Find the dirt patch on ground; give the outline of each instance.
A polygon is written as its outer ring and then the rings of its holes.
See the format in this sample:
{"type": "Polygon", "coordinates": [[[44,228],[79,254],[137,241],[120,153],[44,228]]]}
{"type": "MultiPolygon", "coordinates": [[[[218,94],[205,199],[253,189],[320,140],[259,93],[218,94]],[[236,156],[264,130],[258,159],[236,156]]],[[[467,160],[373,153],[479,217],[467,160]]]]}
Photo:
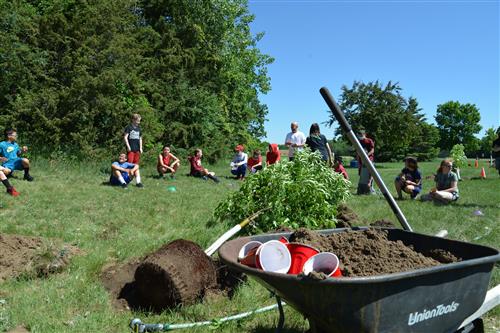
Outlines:
{"type": "Polygon", "coordinates": [[[66,245],[59,241],[55,240],[50,240],[38,237],[31,237],[15,235],[0,234],[0,282],[4,281],[7,279],[21,276],[32,277],[42,277],[62,271],[69,263],[70,257],[79,253],[77,248],[70,245],[66,245]]]}
{"type": "Polygon", "coordinates": [[[113,306],[119,310],[146,310],[156,312],[182,304],[187,305],[203,299],[207,295],[211,298],[222,296],[232,296],[237,286],[247,278],[243,275],[229,269],[219,261],[208,257],[198,245],[192,242],[184,240],[177,240],[163,246],[156,251],[142,258],[135,258],[123,264],[114,264],[104,267],[101,276],[101,280],[105,288],[110,292],[113,306]]]}
{"type": "Polygon", "coordinates": [[[396,227],[393,222],[392,222],[388,220],[382,219],[383,220],[378,220],[372,223],[370,223],[370,226],[375,227],[376,227],[395,228],[397,228],[396,227]]]}
{"type": "Polygon", "coordinates": [[[315,232],[304,229],[300,229],[290,236],[290,242],[298,242],[313,246],[324,252],[333,252],[338,256],[341,263],[341,269],[343,277],[358,277],[388,274],[435,266],[444,263],[455,262],[460,260],[447,251],[439,250],[433,250],[425,254],[416,252],[413,248],[405,245],[400,241],[390,241],[387,237],[387,231],[379,229],[371,229],[364,231],[349,231],[326,235],[321,235],[315,232]]]}
{"type": "Polygon", "coordinates": [[[7,333],[30,333],[30,331],[26,329],[26,328],[22,326],[19,326],[15,328],[6,332],[7,333]]]}

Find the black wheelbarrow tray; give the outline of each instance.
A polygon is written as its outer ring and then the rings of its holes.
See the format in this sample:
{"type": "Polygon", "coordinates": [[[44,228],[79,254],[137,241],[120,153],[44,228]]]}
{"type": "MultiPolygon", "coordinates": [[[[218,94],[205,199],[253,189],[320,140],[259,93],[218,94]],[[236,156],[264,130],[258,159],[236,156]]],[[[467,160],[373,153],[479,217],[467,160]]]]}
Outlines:
{"type": "MultiPolygon", "coordinates": [[[[246,243],[252,240],[263,242],[288,236],[292,233],[267,234],[240,238],[225,243],[219,250],[219,256],[224,263],[237,271],[242,272],[254,278],[261,284],[284,300],[309,320],[311,332],[427,332],[455,332],[464,320],[480,307],[485,297],[494,264],[500,260],[498,249],[401,230],[382,228],[388,231],[388,239],[393,240],[400,240],[406,245],[413,245],[417,252],[435,249],[444,249],[463,259],[459,262],[399,273],[367,277],[339,278],[330,278],[323,280],[304,279],[296,275],[289,275],[266,272],[239,264],[237,258],[239,249],[246,243]]],[[[342,232],[347,229],[331,229],[318,231],[323,234],[342,232]]],[[[356,228],[353,230],[362,230],[367,228],[356,228]]]]}

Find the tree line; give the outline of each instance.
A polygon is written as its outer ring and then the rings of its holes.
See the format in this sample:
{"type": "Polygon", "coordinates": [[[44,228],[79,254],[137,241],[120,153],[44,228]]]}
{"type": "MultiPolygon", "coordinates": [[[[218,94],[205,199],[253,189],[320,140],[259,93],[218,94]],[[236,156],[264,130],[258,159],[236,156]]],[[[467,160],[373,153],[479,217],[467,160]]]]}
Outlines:
{"type": "MultiPolygon", "coordinates": [[[[491,128],[487,130],[485,135],[481,140],[474,136],[481,130],[479,109],[476,105],[468,103],[462,104],[457,101],[449,101],[437,106],[435,119],[436,125],[427,122],[415,97],[405,98],[402,94],[402,89],[398,83],[389,82],[385,84],[378,81],[366,83],[355,81],[351,87],[343,85],[339,101],[339,105],[355,131],[363,128],[376,143],[376,157],[378,161],[402,160],[405,156],[412,155],[421,160],[427,160],[437,157],[440,153],[446,155],[456,143],[464,145],[466,154],[471,157],[489,156],[492,143],[496,137],[495,130],[491,128]]],[[[336,134],[341,136],[333,145],[345,149],[346,136],[340,128],[336,128],[336,134]]],[[[329,126],[335,125],[335,117],[330,112],[329,126]]]]}
{"type": "Polygon", "coordinates": [[[264,136],[264,122],[268,108],[258,100],[258,94],[268,92],[271,86],[266,67],[274,60],[261,52],[255,45],[263,34],[252,35],[249,25],[254,18],[249,12],[246,0],[44,0],[34,1],[0,0],[0,127],[17,127],[23,140],[45,152],[61,151],[75,153],[86,156],[122,147],[122,132],[132,113],[141,113],[146,148],[156,147],[161,143],[187,148],[196,147],[203,148],[208,156],[215,158],[222,155],[227,147],[237,143],[251,144],[264,136]]]}

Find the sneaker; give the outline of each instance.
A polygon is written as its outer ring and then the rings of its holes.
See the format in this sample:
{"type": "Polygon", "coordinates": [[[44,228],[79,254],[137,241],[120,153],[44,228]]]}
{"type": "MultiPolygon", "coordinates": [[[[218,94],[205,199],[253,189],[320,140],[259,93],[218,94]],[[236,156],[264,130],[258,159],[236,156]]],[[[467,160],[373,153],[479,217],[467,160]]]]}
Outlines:
{"type": "Polygon", "coordinates": [[[7,188],[7,193],[15,197],[16,197],[20,195],[20,193],[16,191],[17,190],[13,187],[12,187],[8,189],[7,188]]]}
{"type": "Polygon", "coordinates": [[[139,183],[135,185],[137,186],[135,187],[140,188],[144,188],[144,185],[141,183],[139,183]]]}
{"type": "Polygon", "coordinates": [[[126,184],[121,184],[120,186],[122,187],[120,188],[127,189],[128,189],[128,184],[124,183],[126,184]]]}
{"type": "Polygon", "coordinates": [[[206,176],[200,177],[204,180],[208,180],[208,177],[206,176]]]}
{"type": "Polygon", "coordinates": [[[33,181],[35,179],[30,175],[25,175],[23,179],[28,181],[29,182],[33,181]]]}
{"type": "Polygon", "coordinates": [[[170,175],[171,180],[175,180],[175,175],[173,174],[170,175]]]}

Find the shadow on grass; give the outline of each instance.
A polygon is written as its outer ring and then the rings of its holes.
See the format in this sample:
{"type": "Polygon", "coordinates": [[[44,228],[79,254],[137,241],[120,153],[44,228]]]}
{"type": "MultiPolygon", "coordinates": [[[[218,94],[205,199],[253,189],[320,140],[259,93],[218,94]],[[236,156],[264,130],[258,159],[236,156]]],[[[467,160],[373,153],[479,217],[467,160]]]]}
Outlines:
{"type": "MultiPolygon", "coordinates": [[[[275,327],[268,327],[258,326],[249,332],[254,333],[276,333],[277,331],[275,327]]],[[[308,331],[301,330],[294,328],[287,328],[285,327],[278,332],[283,333],[299,333],[310,332],[308,331]]]]}

